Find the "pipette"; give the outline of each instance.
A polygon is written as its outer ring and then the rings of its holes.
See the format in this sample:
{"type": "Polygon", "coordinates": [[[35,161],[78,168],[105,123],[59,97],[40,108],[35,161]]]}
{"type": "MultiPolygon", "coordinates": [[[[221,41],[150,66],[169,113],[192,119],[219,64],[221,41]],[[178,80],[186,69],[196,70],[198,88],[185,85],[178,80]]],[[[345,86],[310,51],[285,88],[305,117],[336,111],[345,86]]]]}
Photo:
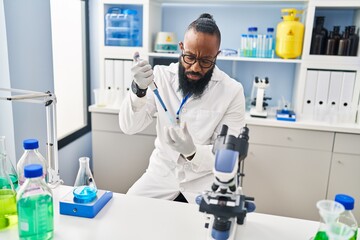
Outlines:
{"type": "MultiPolygon", "coordinates": [[[[157,86],[153,80],[149,86],[149,88],[153,91],[161,105],[167,115],[169,120],[171,124],[175,124],[175,122],[168,111],[165,104],[162,99],[159,93],[157,86]]],[[[135,63],[139,62],[140,58],[139,52],[135,52],[133,58],[135,62],[135,63]]]]}

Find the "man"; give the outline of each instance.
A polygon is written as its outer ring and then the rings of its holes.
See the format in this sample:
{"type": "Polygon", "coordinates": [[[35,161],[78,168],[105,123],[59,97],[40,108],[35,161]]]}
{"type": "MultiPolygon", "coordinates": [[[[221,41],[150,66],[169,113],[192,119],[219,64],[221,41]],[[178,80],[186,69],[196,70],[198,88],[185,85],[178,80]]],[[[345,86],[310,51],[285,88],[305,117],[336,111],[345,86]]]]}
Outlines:
{"type": "MultiPolygon", "coordinates": [[[[156,198],[194,202],[196,196],[205,190],[209,190],[213,181],[214,154],[212,152],[212,145],[219,133],[223,124],[228,125],[229,129],[228,133],[237,136],[244,124],[245,103],[243,89],[241,84],[224,73],[215,65],[216,58],[220,51],[221,34],[211,15],[203,14],[190,24],[184,36],[184,42],[180,42],[181,55],[178,63],[167,66],[154,66],[154,72],[146,60],[139,60],[132,68],[133,77],[132,92],[127,96],[122,104],[119,115],[120,126],[124,133],[134,134],[143,130],[153,121],[153,116],[157,112],[157,137],[155,141],[155,148],[151,155],[148,168],[141,178],[129,189],[128,194],[138,195],[156,198]],[[151,90],[145,91],[154,80],[167,109],[167,113],[151,90]]],[[[141,143],[139,143],[139,151],[141,151],[141,143]]]]}

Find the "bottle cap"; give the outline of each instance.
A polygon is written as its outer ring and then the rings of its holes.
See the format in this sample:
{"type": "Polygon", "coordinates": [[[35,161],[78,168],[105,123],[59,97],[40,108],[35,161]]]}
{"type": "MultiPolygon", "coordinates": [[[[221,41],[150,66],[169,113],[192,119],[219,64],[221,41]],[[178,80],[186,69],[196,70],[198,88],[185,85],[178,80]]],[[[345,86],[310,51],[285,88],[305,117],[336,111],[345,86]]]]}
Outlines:
{"type": "Polygon", "coordinates": [[[335,197],[335,201],[340,203],[344,206],[345,210],[350,210],[354,209],[354,198],[348,195],[342,194],[337,194],[335,197]]]}
{"type": "Polygon", "coordinates": [[[274,28],[267,28],[267,32],[274,32],[274,28]]]}
{"type": "Polygon", "coordinates": [[[23,145],[24,149],[28,150],[33,149],[37,149],[39,147],[38,140],[36,139],[27,139],[23,141],[23,145]]]}
{"type": "Polygon", "coordinates": [[[30,165],[26,165],[24,169],[24,174],[25,178],[34,178],[39,177],[43,175],[43,170],[42,165],[38,164],[28,164],[30,165]]]}

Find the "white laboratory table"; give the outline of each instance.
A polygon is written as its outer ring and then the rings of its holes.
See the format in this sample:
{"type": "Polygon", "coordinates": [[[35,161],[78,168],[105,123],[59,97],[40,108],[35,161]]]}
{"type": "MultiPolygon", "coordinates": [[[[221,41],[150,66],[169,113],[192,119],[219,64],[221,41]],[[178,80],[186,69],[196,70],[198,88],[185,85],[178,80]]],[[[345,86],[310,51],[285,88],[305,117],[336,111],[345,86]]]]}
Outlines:
{"type": "MultiPolygon", "coordinates": [[[[130,196],[122,194],[114,193],[113,197],[103,209],[98,214],[95,218],[91,219],[61,215],[59,213],[59,199],[73,189],[67,186],[60,186],[53,190],[54,194],[54,217],[55,225],[54,240],[66,240],[75,239],[80,240],[103,239],[118,239],[141,240],[145,239],[168,240],[197,240],[206,239],[207,230],[204,227],[204,214],[199,212],[197,205],[140,197],[130,196]]],[[[248,213],[245,225],[239,226],[237,230],[236,240],[257,240],[262,239],[271,240],[309,240],[317,230],[318,222],[256,213],[248,213]]],[[[18,239],[17,225],[13,227],[0,232],[0,239],[5,240],[18,239]]]]}

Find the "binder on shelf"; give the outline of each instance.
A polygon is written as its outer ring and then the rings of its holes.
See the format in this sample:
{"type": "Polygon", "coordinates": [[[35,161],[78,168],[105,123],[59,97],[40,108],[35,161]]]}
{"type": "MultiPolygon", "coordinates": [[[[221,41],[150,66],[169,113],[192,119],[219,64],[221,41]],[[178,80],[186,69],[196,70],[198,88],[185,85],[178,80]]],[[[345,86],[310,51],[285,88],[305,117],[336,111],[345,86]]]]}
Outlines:
{"type": "Polygon", "coordinates": [[[124,64],[123,60],[114,60],[114,88],[117,90],[123,91],[124,81],[124,64]]]}
{"type": "Polygon", "coordinates": [[[327,103],[329,90],[330,82],[330,71],[318,71],[317,85],[316,89],[315,104],[314,114],[315,120],[323,121],[326,119],[328,102],[327,103]]]}
{"type": "Polygon", "coordinates": [[[303,105],[303,109],[302,113],[305,118],[312,118],[314,113],[315,99],[317,85],[318,71],[314,70],[309,70],[308,69],[305,83],[304,100],[303,105]]]}
{"type": "Polygon", "coordinates": [[[342,84],[340,98],[339,111],[342,112],[350,111],[352,103],[353,95],[355,80],[356,73],[354,72],[345,72],[344,71],[342,84]]]}
{"type": "Polygon", "coordinates": [[[125,93],[131,89],[132,78],[131,69],[133,62],[129,60],[124,60],[124,89],[125,93]]]}
{"type": "Polygon", "coordinates": [[[120,108],[120,106],[122,102],[124,94],[124,89],[123,85],[124,81],[124,61],[122,60],[114,60],[114,88],[112,92],[113,95],[116,95],[114,96],[114,100],[112,106],[112,107],[116,108],[120,108]]]}
{"type": "Polygon", "coordinates": [[[114,60],[106,59],[105,62],[105,80],[103,88],[106,89],[113,89],[114,87],[114,60]]]}
{"type": "Polygon", "coordinates": [[[339,108],[340,97],[342,84],[344,72],[337,72],[333,71],[332,73],[331,71],[330,82],[328,99],[328,103],[331,109],[335,110],[337,115],[337,112],[339,108]]]}
{"type": "Polygon", "coordinates": [[[343,123],[355,123],[356,120],[357,104],[353,104],[353,94],[355,82],[356,73],[354,72],[344,72],[341,90],[340,99],[339,111],[340,121],[343,123]]]}

